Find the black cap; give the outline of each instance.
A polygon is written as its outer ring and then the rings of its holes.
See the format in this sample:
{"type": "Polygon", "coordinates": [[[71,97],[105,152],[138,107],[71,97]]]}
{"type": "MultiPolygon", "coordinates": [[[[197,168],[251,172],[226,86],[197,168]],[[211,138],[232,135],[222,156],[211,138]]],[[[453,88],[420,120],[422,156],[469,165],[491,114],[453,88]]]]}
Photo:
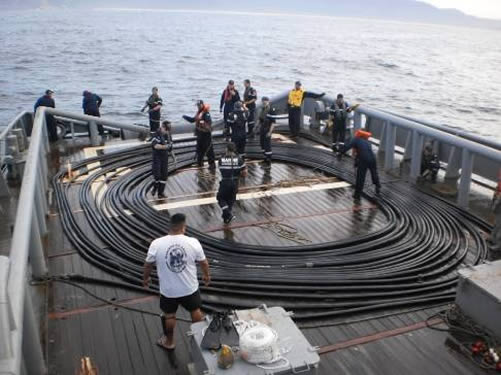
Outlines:
{"type": "Polygon", "coordinates": [[[264,101],[269,101],[270,100],[269,97],[265,96],[263,96],[261,100],[264,101]]]}
{"type": "Polygon", "coordinates": [[[337,96],[337,99],[343,99],[343,97],[344,99],[343,94],[339,93],[337,96]]]}
{"type": "Polygon", "coordinates": [[[295,85],[302,86],[302,83],[300,81],[296,81],[295,84],[295,85]]]}
{"type": "Polygon", "coordinates": [[[197,106],[201,105],[205,105],[204,104],[203,100],[197,100],[196,103],[197,106]]]}
{"type": "Polygon", "coordinates": [[[46,95],[49,95],[54,93],[54,91],[50,89],[47,89],[45,92],[46,95]]]}

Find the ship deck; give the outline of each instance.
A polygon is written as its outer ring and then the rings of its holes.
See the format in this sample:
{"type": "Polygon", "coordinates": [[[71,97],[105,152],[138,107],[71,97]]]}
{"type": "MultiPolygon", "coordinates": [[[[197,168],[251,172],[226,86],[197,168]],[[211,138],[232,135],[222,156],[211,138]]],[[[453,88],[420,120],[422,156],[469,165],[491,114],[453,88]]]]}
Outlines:
{"type": "MultiPolygon", "coordinates": [[[[351,186],[336,185],[332,178],[311,170],[291,164],[275,163],[270,170],[264,169],[259,163],[250,161],[249,174],[241,188],[251,193],[264,186],[272,185],[277,189],[288,189],[287,193],[252,197],[238,202],[234,210],[238,219],[229,227],[222,227],[218,205],[202,200],[215,194],[217,179],[209,171],[185,168],[169,178],[167,195],[176,212],[186,212],[190,226],[217,238],[248,244],[274,244],[279,246],[339,240],[377,230],[385,224],[386,217],[369,200],[363,200],[359,206],[354,206],[351,197],[353,191],[351,186]],[[299,188],[321,182],[327,188],[312,192],[304,192],[299,188]]],[[[192,361],[185,332],[189,330],[189,323],[179,321],[176,332],[178,368],[174,368],[168,354],[154,344],[162,332],[159,318],[115,307],[96,299],[77,287],[59,282],[52,282],[47,286],[48,306],[48,322],[44,328],[50,374],[77,374],[82,358],[88,357],[100,374],[189,374],[188,364],[192,361]]],[[[321,347],[319,374],[446,374],[485,374],[482,370],[465,357],[450,349],[446,342],[448,334],[427,328],[425,321],[447,306],[381,311],[376,314],[359,315],[350,320],[318,322],[303,326],[302,331],[312,345],[321,347]]],[[[48,222],[47,254],[50,275],[62,275],[72,273],[103,279],[121,281],[85,261],[63,233],[58,209],[53,203],[48,222]]],[[[86,284],[88,291],[108,301],[126,306],[158,313],[158,297],[150,294],[99,285],[86,284]]],[[[51,161],[52,172],[56,172],[69,161],[74,162],[90,156],[89,152],[105,152],[105,149],[90,149],[84,140],[68,142],[53,149],[51,161]]],[[[86,222],[74,196],[75,214],[81,224],[86,222]]],[[[187,319],[188,313],[180,308],[177,316],[187,319]]],[[[390,183],[396,178],[382,175],[384,181],[390,183]]],[[[95,236],[90,228],[86,232],[90,236],[95,236]]],[[[312,143],[305,139],[298,139],[302,143],[312,143]]],[[[152,205],[166,203],[151,201],[152,205]]]]}
{"type": "MultiPolygon", "coordinates": [[[[255,244],[291,245],[298,242],[313,243],[342,239],[357,234],[370,233],[385,224],[385,218],[371,202],[363,200],[359,207],[354,207],[351,200],[352,186],[346,186],[305,193],[293,191],[283,195],[262,196],[239,202],[234,210],[238,218],[229,228],[223,228],[220,222],[218,207],[212,203],[199,205],[200,200],[214,194],[216,179],[208,171],[187,168],[170,177],[168,187],[169,204],[177,204],[176,210],[187,214],[190,226],[224,240],[255,244]],[[277,221],[286,226],[278,229],[275,225],[277,221]]],[[[161,333],[161,326],[158,318],[114,307],[97,300],[74,286],[55,282],[49,286],[49,309],[47,331],[48,362],[51,374],[68,374],[77,372],[82,358],[87,356],[101,374],[189,374],[188,365],[191,361],[186,333],[190,323],[180,322],[176,331],[178,368],[173,368],[171,358],[154,344],[161,333]]],[[[325,322],[330,326],[302,327],[303,332],[312,345],[322,347],[319,374],[467,374],[480,374],[485,373],[466,358],[453,351],[446,345],[447,333],[429,329],[423,322],[446,306],[438,306],[424,309],[382,311],[376,315],[358,316],[356,321],[325,322]]],[[[49,223],[48,254],[50,275],[73,273],[110,280],[120,280],[87,263],[66,238],[61,227],[60,218],[56,207],[52,207],[49,223]]],[[[277,163],[269,170],[264,169],[257,163],[249,162],[249,175],[241,188],[253,191],[253,187],[273,184],[279,188],[300,187],[316,179],[320,181],[327,177],[296,165],[277,163]]],[[[109,301],[158,313],[158,297],[143,293],[96,285],[84,285],[93,293],[109,301]]],[[[68,160],[75,161],[89,155],[82,143],[53,159],[54,172],[68,160]]],[[[180,310],[177,316],[187,318],[187,312],[180,310]]]]}

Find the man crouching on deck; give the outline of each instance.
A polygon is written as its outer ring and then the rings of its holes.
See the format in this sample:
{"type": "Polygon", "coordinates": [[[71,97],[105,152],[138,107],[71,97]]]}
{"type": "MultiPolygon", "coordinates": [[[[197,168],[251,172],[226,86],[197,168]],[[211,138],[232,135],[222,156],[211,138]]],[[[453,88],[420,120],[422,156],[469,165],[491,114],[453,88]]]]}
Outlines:
{"type": "Polygon", "coordinates": [[[175,348],[174,337],[174,331],[176,323],[176,313],[179,305],[183,306],[191,315],[192,322],[202,321],[201,302],[196,263],[200,263],[203,275],[203,281],[207,287],[210,281],[209,265],[199,240],[185,235],[186,225],[186,216],[182,214],[176,214],[171,217],[169,235],[154,240],[151,244],[145,261],[143,279],[143,286],[147,288],[150,283],[153,266],[156,263],[160,289],[160,307],[163,313],[161,317],[164,334],[157,342],[157,346],[172,352],[175,348]]]}

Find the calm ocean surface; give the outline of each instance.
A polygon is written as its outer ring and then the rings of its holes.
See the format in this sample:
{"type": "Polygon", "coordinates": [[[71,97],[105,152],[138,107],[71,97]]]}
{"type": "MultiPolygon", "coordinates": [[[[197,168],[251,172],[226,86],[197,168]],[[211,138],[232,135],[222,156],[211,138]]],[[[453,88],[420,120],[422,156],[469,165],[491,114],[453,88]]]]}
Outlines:
{"type": "Polygon", "coordinates": [[[501,140],[501,31],[369,20],[305,16],[265,15],[135,10],[95,10],[91,11],[45,10],[44,11],[0,12],[0,126],[6,125],[19,111],[32,108],[36,99],[47,87],[56,90],[56,107],[81,113],[81,94],[84,89],[94,91],[103,97],[102,115],[118,120],[146,123],[146,117],[138,113],[152,86],[157,85],[166,105],[164,115],[175,122],[181,121],[181,114],[194,112],[194,101],[200,97],[212,104],[214,117],[219,118],[218,107],[220,94],[228,79],[235,79],[242,91],[242,80],[249,77],[260,95],[272,96],[292,87],[294,81],[300,79],[305,88],[335,94],[341,91],[350,102],[358,102],[427,120],[461,128],[501,140]]]}

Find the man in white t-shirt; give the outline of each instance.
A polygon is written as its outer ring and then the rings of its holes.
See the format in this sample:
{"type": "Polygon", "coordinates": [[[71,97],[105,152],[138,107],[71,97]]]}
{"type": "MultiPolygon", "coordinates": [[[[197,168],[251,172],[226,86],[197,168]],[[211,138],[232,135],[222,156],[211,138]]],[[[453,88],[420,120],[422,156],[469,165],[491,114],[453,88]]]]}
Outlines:
{"type": "Polygon", "coordinates": [[[206,286],[210,283],[209,263],[206,258],[199,240],[184,235],[186,227],[186,216],[182,214],[176,214],[171,217],[169,235],[156,239],[151,244],[145,262],[143,278],[143,287],[148,287],[151,279],[150,275],[156,263],[160,289],[160,307],[163,312],[162,323],[164,334],[157,342],[159,346],[169,351],[175,350],[174,331],[176,323],[176,314],[179,304],[190,312],[192,321],[197,322],[203,319],[201,309],[201,300],[197,275],[197,263],[199,263],[203,274],[202,278],[206,286]]]}

